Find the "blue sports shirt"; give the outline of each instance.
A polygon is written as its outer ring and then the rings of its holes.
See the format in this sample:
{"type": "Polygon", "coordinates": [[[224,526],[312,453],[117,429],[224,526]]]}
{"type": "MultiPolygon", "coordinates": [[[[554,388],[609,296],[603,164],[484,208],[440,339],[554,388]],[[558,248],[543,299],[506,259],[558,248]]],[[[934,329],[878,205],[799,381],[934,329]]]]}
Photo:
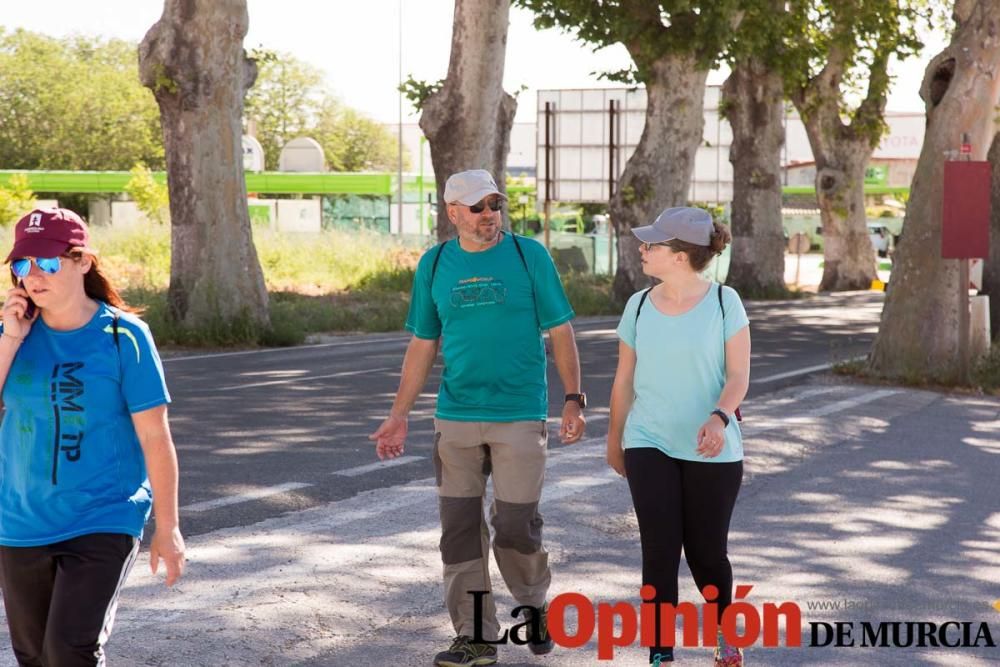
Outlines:
{"type": "Polygon", "coordinates": [[[115,309],[101,302],[96,313],[84,327],[69,331],[52,330],[39,318],[19,348],[2,392],[5,411],[0,429],[0,546],[39,546],[98,532],[120,533],[140,537],[153,503],[142,451],[130,415],[170,402],[161,364],[148,326],[134,315],[119,312],[117,348],[112,334],[115,309]]]}

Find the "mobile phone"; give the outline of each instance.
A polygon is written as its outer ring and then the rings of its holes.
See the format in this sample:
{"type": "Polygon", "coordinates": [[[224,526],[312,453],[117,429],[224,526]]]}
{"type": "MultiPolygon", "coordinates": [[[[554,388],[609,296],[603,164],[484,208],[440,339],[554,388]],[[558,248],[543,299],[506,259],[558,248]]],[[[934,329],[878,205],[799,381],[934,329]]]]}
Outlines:
{"type": "MultiPolygon", "coordinates": [[[[27,307],[24,314],[24,319],[30,320],[34,317],[36,310],[36,305],[30,297],[26,297],[27,303],[27,307]]],[[[18,285],[25,290],[23,281],[22,279],[18,285]]]]}

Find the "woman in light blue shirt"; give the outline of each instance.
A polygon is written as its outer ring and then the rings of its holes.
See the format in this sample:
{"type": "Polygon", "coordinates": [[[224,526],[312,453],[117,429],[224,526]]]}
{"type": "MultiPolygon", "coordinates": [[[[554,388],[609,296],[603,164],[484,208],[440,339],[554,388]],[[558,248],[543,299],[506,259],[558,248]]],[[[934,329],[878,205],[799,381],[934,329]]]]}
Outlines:
{"type": "MultiPolygon", "coordinates": [[[[749,386],[750,333],[746,313],[737,292],[701,277],[701,272],[730,242],[730,233],[703,209],[682,207],[665,209],[651,225],[632,229],[639,241],[644,273],[660,281],[656,286],[631,296],[619,325],[619,361],[612,392],[607,454],[609,465],[628,479],[639,525],[643,560],[643,582],[656,588],[655,602],[678,604],[677,575],[682,547],[699,590],[716,586],[719,618],[731,601],[733,576],[727,553],[728,527],[742,478],[743,443],[735,414],[749,386]]],[[[725,645],[720,636],[715,659],[717,666],[732,667],[742,665],[741,650],[725,645]]],[[[671,644],[663,637],[650,650],[650,663],[673,661],[671,644]]]]}

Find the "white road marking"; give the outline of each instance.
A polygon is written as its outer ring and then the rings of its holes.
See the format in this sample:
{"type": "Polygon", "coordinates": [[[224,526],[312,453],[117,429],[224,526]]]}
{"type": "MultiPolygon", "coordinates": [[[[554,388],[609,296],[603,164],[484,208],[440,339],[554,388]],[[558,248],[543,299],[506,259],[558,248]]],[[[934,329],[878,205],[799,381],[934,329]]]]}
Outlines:
{"type": "Polygon", "coordinates": [[[198,502],[179,508],[183,511],[200,512],[277,495],[290,491],[309,487],[314,485],[307,483],[291,482],[275,486],[263,488],[236,495],[226,496],[207,501],[198,502]]]}
{"type": "Polygon", "coordinates": [[[823,417],[861,405],[873,402],[886,397],[900,393],[903,390],[878,390],[855,397],[839,401],[793,416],[776,419],[755,419],[747,418],[741,426],[742,430],[751,430],[755,433],[767,430],[793,425],[809,424],[819,417],[823,417]]]}
{"type": "Polygon", "coordinates": [[[882,398],[901,393],[901,390],[880,390],[871,392],[852,398],[842,400],[816,409],[808,412],[804,415],[787,420],[793,423],[827,415],[838,412],[860,405],[873,402],[882,398]]]}
{"type": "Polygon", "coordinates": [[[369,373],[375,373],[397,369],[397,367],[387,367],[371,369],[364,369],[320,375],[311,375],[285,379],[233,385],[218,388],[210,387],[206,387],[205,390],[215,392],[266,386],[297,383],[321,379],[326,379],[338,377],[344,377],[369,373]]]}
{"type": "Polygon", "coordinates": [[[219,353],[212,353],[196,355],[168,357],[162,359],[163,363],[228,357],[308,350],[321,348],[360,345],[369,345],[390,342],[405,342],[409,341],[409,336],[396,336],[398,337],[372,339],[354,340],[276,348],[219,353]]]}
{"type": "MultiPolygon", "coordinates": [[[[180,508],[181,510],[199,512],[252,501],[315,485],[309,483],[289,482],[244,493],[191,504],[180,508]]],[[[388,467],[397,466],[424,459],[426,457],[406,455],[389,461],[373,463],[333,472],[332,474],[352,477],[388,467]]],[[[597,452],[576,449],[581,446],[605,441],[595,438],[583,441],[572,446],[573,452],[558,451],[550,453],[549,467],[559,462],[567,462],[585,457],[597,456],[597,452]]],[[[377,510],[345,515],[340,520],[345,524],[356,520],[374,517],[384,512],[405,507],[414,502],[412,497],[398,498],[386,504],[380,504],[377,510]]],[[[421,481],[427,484],[434,484],[434,478],[428,478],[421,481]]]]}
{"type": "Polygon", "coordinates": [[[331,474],[350,477],[359,476],[370,472],[403,465],[417,461],[425,460],[424,456],[416,456],[407,455],[384,461],[378,461],[373,463],[336,471],[331,474]]]}
{"type": "MultiPolygon", "coordinates": [[[[751,379],[751,384],[757,384],[766,383],[819,371],[829,369],[833,367],[833,362],[824,364],[812,366],[796,370],[756,379],[751,379]]],[[[863,355],[846,360],[848,361],[858,361],[868,358],[863,355]]]]}

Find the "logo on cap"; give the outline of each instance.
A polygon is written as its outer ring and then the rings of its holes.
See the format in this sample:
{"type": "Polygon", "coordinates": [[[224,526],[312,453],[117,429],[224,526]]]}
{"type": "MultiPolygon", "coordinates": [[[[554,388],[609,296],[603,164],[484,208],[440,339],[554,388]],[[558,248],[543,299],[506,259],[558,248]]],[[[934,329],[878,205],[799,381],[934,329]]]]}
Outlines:
{"type": "Polygon", "coordinates": [[[39,231],[43,231],[44,228],[41,226],[42,214],[40,213],[31,213],[29,219],[27,227],[25,230],[27,233],[39,231]]]}

